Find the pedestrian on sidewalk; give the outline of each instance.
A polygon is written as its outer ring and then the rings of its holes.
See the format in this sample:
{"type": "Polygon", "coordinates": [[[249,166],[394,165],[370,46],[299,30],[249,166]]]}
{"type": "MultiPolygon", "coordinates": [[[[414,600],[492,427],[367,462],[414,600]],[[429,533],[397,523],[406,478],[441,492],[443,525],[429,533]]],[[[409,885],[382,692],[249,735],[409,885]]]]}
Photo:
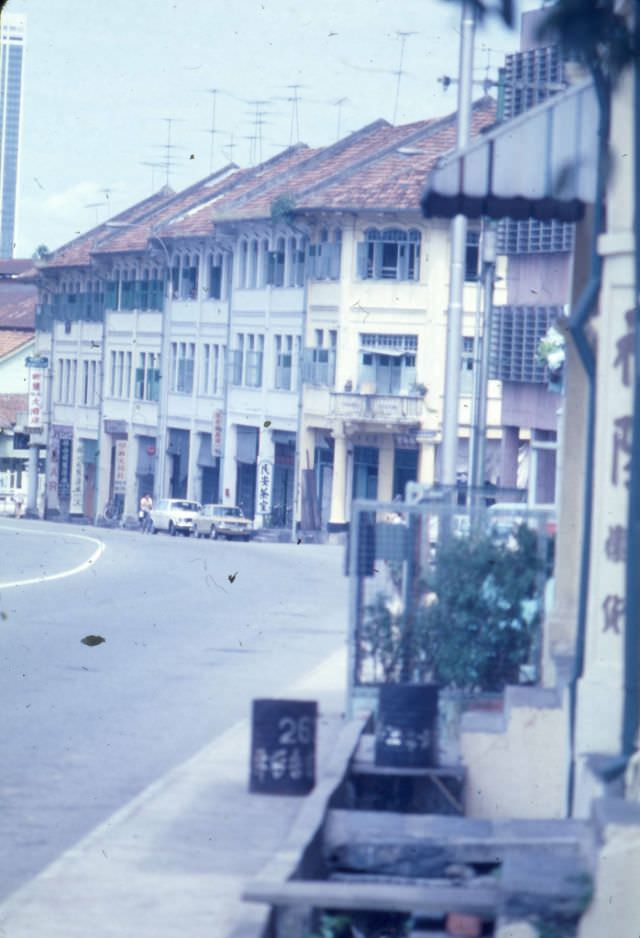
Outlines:
{"type": "Polygon", "coordinates": [[[139,505],[139,520],[141,533],[150,533],[152,524],[151,519],[151,512],[153,505],[153,503],[151,495],[147,493],[141,497],[139,505]]]}

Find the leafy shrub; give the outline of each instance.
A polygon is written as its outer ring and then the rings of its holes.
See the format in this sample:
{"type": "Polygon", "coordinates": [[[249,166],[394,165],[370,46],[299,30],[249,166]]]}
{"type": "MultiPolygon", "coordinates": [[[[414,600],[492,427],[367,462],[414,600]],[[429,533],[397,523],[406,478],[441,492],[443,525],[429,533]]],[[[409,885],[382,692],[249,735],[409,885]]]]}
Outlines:
{"type": "Polygon", "coordinates": [[[439,549],[434,569],[422,587],[428,603],[417,610],[414,627],[421,660],[420,670],[437,684],[467,690],[501,691],[507,683],[518,683],[520,667],[529,661],[534,640],[540,625],[540,603],[537,593],[543,563],[538,555],[536,534],[524,524],[519,526],[506,544],[487,537],[453,538],[439,549]]]}

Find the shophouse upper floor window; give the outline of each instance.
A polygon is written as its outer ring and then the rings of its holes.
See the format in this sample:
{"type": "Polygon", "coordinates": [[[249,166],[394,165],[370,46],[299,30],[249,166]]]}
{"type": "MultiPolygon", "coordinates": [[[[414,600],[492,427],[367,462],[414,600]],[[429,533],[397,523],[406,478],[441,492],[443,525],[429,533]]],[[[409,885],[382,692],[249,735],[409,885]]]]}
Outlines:
{"type": "Polygon", "coordinates": [[[358,387],[361,392],[381,394],[410,394],[416,385],[416,354],[418,346],[418,336],[414,334],[399,335],[364,333],[360,335],[360,356],[358,376],[358,387]]]}
{"type": "Polygon", "coordinates": [[[162,310],[164,293],[164,273],[155,267],[146,267],[141,270],[136,270],[132,268],[116,269],[104,285],[104,294],[101,287],[98,296],[98,303],[108,310],[162,310]]]}
{"type": "Polygon", "coordinates": [[[340,276],[341,262],[342,236],[341,229],[337,228],[332,231],[326,228],[320,230],[318,240],[308,245],[308,273],[310,278],[316,280],[338,280],[340,276]]]}
{"type": "Polygon", "coordinates": [[[419,262],[421,235],[419,230],[413,229],[407,231],[394,228],[382,229],[370,228],[365,231],[365,240],[359,243],[357,259],[359,278],[367,279],[419,280],[419,262]]]}
{"type": "Polygon", "coordinates": [[[208,263],[209,276],[208,293],[209,298],[219,300],[226,296],[228,291],[228,256],[219,250],[209,254],[208,263]]]}
{"type": "Polygon", "coordinates": [[[292,386],[293,352],[293,336],[289,334],[276,334],[274,338],[275,366],[274,387],[277,389],[290,390],[292,386]]]}
{"type": "Polygon", "coordinates": [[[304,358],[303,367],[304,379],[307,383],[320,386],[332,386],[335,381],[336,355],[337,349],[337,329],[314,329],[314,345],[304,349],[304,358]]]}
{"type": "Polygon", "coordinates": [[[160,374],[160,356],[158,353],[146,352],[139,352],[135,374],[135,396],[136,400],[159,401],[160,374]]]}
{"type": "Polygon", "coordinates": [[[193,390],[195,363],[195,343],[189,342],[171,342],[171,390],[178,393],[191,394],[193,390]]]}
{"type": "Polygon", "coordinates": [[[187,254],[183,255],[175,255],[172,266],[171,275],[171,280],[172,298],[185,300],[197,298],[199,273],[199,258],[197,254],[190,255],[187,254]]]}

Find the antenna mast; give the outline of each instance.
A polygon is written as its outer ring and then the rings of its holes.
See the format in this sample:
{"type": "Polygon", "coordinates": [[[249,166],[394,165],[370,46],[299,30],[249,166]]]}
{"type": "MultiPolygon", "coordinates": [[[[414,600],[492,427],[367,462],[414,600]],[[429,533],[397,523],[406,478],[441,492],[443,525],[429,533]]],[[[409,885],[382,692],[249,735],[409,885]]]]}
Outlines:
{"type": "Polygon", "coordinates": [[[400,90],[401,80],[402,76],[406,74],[403,68],[406,42],[409,37],[418,34],[415,32],[397,31],[396,34],[400,40],[401,45],[400,54],[399,67],[394,73],[396,76],[396,89],[392,123],[396,124],[400,90]]]}

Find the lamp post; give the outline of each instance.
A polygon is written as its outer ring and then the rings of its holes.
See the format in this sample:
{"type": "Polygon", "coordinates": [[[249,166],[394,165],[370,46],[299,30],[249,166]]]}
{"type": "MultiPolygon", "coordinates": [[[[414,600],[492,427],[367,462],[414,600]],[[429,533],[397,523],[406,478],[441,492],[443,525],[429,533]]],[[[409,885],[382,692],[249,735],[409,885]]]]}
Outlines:
{"type": "MultiPolygon", "coordinates": [[[[444,486],[455,488],[457,463],[459,395],[460,389],[461,331],[463,312],[463,296],[467,225],[465,216],[457,215],[452,222],[449,301],[448,311],[445,382],[443,417],[443,435],[441,480],[444,486]]],[[[470,1],[466,0],[462,9],[458,90],[457,149],[461,151],[467,144],[470,137],[473,72],[473,53],[475,30],[475,11],[470,1]]]]}

